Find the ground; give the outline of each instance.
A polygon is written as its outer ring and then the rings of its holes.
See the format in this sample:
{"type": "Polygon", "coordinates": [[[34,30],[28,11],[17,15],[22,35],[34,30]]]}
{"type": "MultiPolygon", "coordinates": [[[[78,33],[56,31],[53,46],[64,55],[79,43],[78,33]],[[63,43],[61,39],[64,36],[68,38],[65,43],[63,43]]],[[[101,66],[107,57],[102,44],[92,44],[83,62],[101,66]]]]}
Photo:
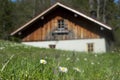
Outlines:
{"type": "Polygon", "coordinates": [[[5,41],[0,40],[0,70],[1,68],[0,76],[0,80],[120,80],[120,63],[120,53],[105,53],[101,54],[87,53],[75,52],[65,51],[50,49],[37,48],[16,43],[5,41]]]}

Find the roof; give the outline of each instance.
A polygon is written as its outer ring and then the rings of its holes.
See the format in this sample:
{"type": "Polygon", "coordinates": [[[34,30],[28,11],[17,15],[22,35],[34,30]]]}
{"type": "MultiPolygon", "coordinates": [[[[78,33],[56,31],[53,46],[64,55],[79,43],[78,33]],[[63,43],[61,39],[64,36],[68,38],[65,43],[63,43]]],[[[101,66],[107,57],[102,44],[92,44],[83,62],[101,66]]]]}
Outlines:
{"type": "Polygon", "coordinates": [[[22,26],[10,34],[10,35],[14,35],[15,34],[26,27],[27,26],[29,25],[36,20],[41,17],[45,14],[47,13],[58,6],[62,7],[72,12],[74,12],[74,13],[87,19],[98,24],[98,25],[102,26],[107,29],[110,30],[112,30],[112,28],[94,19],[80,12],[73,9],[58,2],[52,6],[37,16],[22,26]]]}

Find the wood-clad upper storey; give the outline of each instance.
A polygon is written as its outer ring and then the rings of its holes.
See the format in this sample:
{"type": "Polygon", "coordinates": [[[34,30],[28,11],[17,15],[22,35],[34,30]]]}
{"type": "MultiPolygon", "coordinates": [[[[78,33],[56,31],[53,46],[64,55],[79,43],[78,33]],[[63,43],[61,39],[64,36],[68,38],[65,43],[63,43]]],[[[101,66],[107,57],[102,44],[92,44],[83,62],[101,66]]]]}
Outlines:
{"type": "Polygon", "coordinates": [[[111,31],[107,29],[106,25],[105,27],[104,27],[99,24],[105,25],[101,23],[99,23],[93,22],[92,19],[90,18],[91,20],[87,19],[82,16],[78,15],[78,13],[73,12],[59,5],[52,9],[50,11],[43,15],[37,18],[29,23],[25,24],[26,25],[22,27],[24,28],[17,29],[19,30],[14,32],[13,33],[14,36],[19,38],[23,40],[21,41],[44,41],[59,40],[63,40],[80,39],[88,39],[99,38],[103,37],[109,39],[111,35],[111,31]]]}
{"type": "Polygon", "coordinates": [[[98,38],[100,37],[98,33],[96,31],[97,27],[94,27],[94,24],[92,24],[86,21],[86,19],[84,22],[84,18],[80,17],[79,17],[75,14],[69,14],[69,11],[64,10],[60,8],[58,8],[58,9],[54,11],[48,15],[44,16],[37,21],[39,22],[36,22],[30,26],[32,27],[28,29],[30,29],[34,30],[29,33],[31,34],[26,35],[23,37],[23,41],[37,41],[52,40],[62,40],[77,39],[92,38],[98,38]],[[33,28],[33,27],[37,27],[35,31],[33,28]],[[90,30],[93,29],[95,30],[90,30]],[[61,25],[61,29],[60,27],[61,25]]]}

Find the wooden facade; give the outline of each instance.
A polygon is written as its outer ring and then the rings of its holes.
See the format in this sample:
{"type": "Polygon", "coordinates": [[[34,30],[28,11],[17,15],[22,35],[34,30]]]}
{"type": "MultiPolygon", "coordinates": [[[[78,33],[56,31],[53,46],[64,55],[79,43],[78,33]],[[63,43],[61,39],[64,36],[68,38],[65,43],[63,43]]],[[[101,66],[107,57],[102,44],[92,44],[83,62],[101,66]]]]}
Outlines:
{"type": "MultiPolygon", "coordinates": [[[[57,40],[61,40],[78,39],[95,38],[99,38],[100,36],[96,31],[97,29],[98,28],[93,25],[95,24],[92,24],[88,21],[81,17],[76,14],[70,12],[65,10],[60,7],[50,13],[44,16],[43,16],[35,22],[30,25],[28,29],[25,29],[24,33],[25,32],[30,33],[28,34],[24,34],[23,39],[22,37],[22,41],[42,41],[57,40]],[[59,28],[59,24],[58,21],[60,20],[64,20],[64,25],[62,25],[66,28],[60,31],[58,30],[57,32],[58,26],[59,28]],[[56,35],[55,33],[56,31],[56,35]],[[92,29],[94,30],[91,30],[92,29]]],[[[22,31],[21,34],[23,33],[22,31]]]]}
{"type": "Polygon", "coordinates": [[[30,24],[28,25],[24,28],[20,30],[14,34],[15,37],[19,37],[23,42],[36,41],[45,41],[60,40],[64,40],[81,39],[94,39],[103,37],[105,38],[109,38],[111,35],[111,31],[110,31],[107,29],[103,27],[98,24],[87,19],[82,16],[80,16],[77,14],[60,6],[57,6],[45,14],[41,16],[34,21],[30,24]],[[103,29],[100,28],[102,27],[103,29]]]}

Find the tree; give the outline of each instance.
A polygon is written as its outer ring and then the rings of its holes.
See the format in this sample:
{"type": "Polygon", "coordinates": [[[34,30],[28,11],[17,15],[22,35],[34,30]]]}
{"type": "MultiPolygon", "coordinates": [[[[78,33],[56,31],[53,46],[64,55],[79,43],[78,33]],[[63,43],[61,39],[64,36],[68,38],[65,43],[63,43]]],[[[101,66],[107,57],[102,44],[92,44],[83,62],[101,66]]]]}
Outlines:
{"type": "Polygon", "coordinates": [[[120,0],[119,0],[116,2],[113,1],[115,0],[68,0],[70,1],[66,0],[16,0],[16,2],[11,2],[11,0],[0,0],[0,32],[0,38],[5,39],[10,33],[30,20],[48,8],[52,5],[57,2],[60,2],[74,9],[92,17],[95,18],[100,21],[108,24],[113,27],[115,34],[117,43],[115,44],[119,44],[120,47],[120,40],[119,36],[120,32],[119,25],[120,27],[120,0]]]}
{"type": "Polygon", "coordinates": [[[0,33],[3,33],[1,34],[0,34],[0,38],[3,39],[7,39],[8,37],[9,32],[10,33],[13,26],[13,21],[12,23],[13,15],[12,11],[13,9],[13,5],[11,1],[9,0],[0,0],[0,9],[1,7],[0,11],[1,9],[0,14],[0,33]]]}

